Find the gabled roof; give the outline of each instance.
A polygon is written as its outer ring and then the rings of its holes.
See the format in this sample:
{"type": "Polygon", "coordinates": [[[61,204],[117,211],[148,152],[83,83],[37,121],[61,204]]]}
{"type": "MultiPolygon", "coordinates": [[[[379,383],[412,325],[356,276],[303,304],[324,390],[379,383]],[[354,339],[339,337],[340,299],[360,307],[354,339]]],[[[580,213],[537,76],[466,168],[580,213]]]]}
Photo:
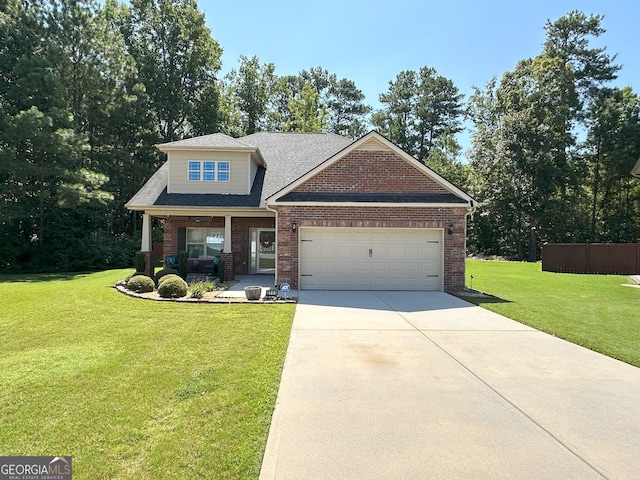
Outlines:
{"type": "Polygon", "coordinates": [[[338,203],[342,202],[391,203],[412,203],[467,204],[471,207],[477,206],[478,202],[454,185],[420,162],[376,131],[371,131],[345,148],[319,164],[266,199],[268,204],[274,204],[278,202],[307,202],[338,203]],[[366,194],[352,194],[326,193],[321,194],[306,192],[294,192],[294,190],[308,180],[329,167],[353,151],[361,147],[371,145],[391,151],[400,158],[409,163],[446,189],[451,194],[418,194],[396,193],[370,195],[366,194]]]}
{"type": "Polygon", "coordinates": [[[264,205],[266,198],[282,189],[327,159],[331,157],[351,144],[352,140],[335,134],[309,133],[259,132],[254,134],[239,138],[241,141],[258,147],[268,161],[267,175],[265,181],[261,203],[264,205]]]}
{"type": "Polygon", "coordinates": [[[475,200],[375,131],[373,131],[355,141],[335,134],[305,133],[262,132],[235,139],[220,133],[158,145],[161,151],[197,150],[220,151],[251,151],[253,156],[258,155],[262,165],[258,170],[249,195],[201,194],[167,194],[167,185],[170,165],[166,161],[125,206],[130,209],[141,210],[150,207],[178,207],[265,208],[267,203],[283,202],[324,203],[418,204],[459,205],[477,206],[475,200]],[[444,187],[448,193],[366,193],[294,192],[298,186],[358,148],[387,149],[444,187]]]}
{"type": "Polygon", "coordinates": [[[169,170],[169,163],[167,160],[152,176],[143,186],[125,205],[127,208],[136,210],[153,205],[163,190],[166,190],[169,170]]]}
{"type": "Polygon", "coordinates": [[[146,207],[155,206],[178,206],[265,207],[265,198],[283,188],[291,182],[350,144],[351,140],[335,134],[304,133],[260,132],[236,139],[220,133],[158,145],[160,151],[193,150],[223,151],[228,150],[246,150],[258,152],[261,159],[266,158],[269,164],[263,163],[266,169],[262,176],[257,175],[249,195],[179,194],[166,194],[169,167],[166,161],[127,204],[127,208],[142,210],[146,207]],[[205,202],[202,206],[192,202],[205,202]]]}
{"type": "Polygon", "coordinates": [[[249,195],[235,194],[192,194],[176,193],[168,194],[166,186],[154,202],[153,206],[180,206],[203,207],[252,207],[256,208],[260,207],[260,203],[264,180],[265,173],[266,171],[264,167],[259,167],[250,193],[249,195]]]}
{"type": "Polygon", "coordinates": [[[249,145],[222,133],[216,133],[207,135],[156,145],[162,152],[173,150],[204,149],[210,150],[223,149],[237,149],[255,151],[255,146],[249,145]]]}

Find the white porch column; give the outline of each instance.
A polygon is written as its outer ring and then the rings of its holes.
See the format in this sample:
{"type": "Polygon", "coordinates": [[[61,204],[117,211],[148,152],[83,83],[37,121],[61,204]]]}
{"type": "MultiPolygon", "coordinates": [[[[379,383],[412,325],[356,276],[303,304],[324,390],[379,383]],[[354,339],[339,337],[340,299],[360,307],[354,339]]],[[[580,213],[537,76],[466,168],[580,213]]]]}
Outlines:
{"type": "Polygon", "coordinates": [[[141,247],[141,252],[152,252],[152,239],[151,216],[148,214],[144,213],[143,216],[142,234],[141,247]]]}
{"type": "Polygon", "coordinates": [[[232,253],[232,243],[231,216],[225,216],[224,239],[224,244],[223,253],[232,253]]]}

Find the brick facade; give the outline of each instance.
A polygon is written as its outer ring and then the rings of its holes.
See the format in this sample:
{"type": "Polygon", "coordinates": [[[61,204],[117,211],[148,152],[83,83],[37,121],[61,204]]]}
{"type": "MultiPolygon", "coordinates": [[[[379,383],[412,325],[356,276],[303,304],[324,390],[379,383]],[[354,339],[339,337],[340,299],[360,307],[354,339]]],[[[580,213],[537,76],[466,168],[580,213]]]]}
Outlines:
{"type": "Polygon", "coordinates": [[[291,222],[295,220],[299,228],[304,227],[389,228],[439,228],[444,230],[443,260],[444,266],[444,290],[448,292],[460,292],[464,290],[465,281],[466,211],[464,207],[446,208],[358,207],[278,206],[279,218],[277,260],[278,267],[276,283],[288,283],[294,288],[298,288],[299,250],[298,231],[292,233],[291,222]],[[453,234],[448,234],[450,223],[453,223],[453,234]]]}
{"type": "Polygon", "coordinates": [[[411,164],[389,151],[356,150],[350,153],[296,188],[294,192],[338,192],[361,193],[449,193],[449,191],[411,164]]]}
{"type": "MultiPolygon", "coordinates": [[[[443,289],[448,292],[462,292],[465,284],[466,204],[441,207],[418,207],[409,205],[394,207],[383,206],[305,205],[302,201],[298,205],[278,206],[277,247],[277,284],[287,282],[294,288],[298,288],[299,265],[299,231],[293,232],[290,226],[294,220],[299,228],[310,227],[433,229],[443,229],[443,289]],[[453,223],[452,234],[448,233],[453,223]]],[[[416,165],[390,151],[372,150],[354,150],[297,187],[295,192],[410,193],[452,193],[441,184],[427,175],[416,165]]],[[[255,228],[276,228],[274,217],[234,217],[231,222],[232,238],[232,254],[224,254],[228,279],[250,273],[250,229],[255,228]]],[[[225,217],[202,217],[200,222],[190,219],[166,219],[164,229],[164,255],[176,255],[178,248],[178,229],[186,227],[201,227],[224,228],[225,217]]]]}
{"type": "Polygon", "coordinates": [[[221,253],[220,257],[224,264],[224,277],[220,277],[227,281],[231,281],[235,279],[234,270],[234,253],[221,253]]]}
{"type": "MultiPolygon", "coordinates": [[[[279,216],[277,261],[278,267],[277,283],[287,282],[294,288],[298,288],[299,253],[298,232],[292,232],[290,225],[294,219],[299,227],[394,228],[418,228],[443,229],[444,290],[448,292],[462,292],[465,284],[466,206],[428,208],[410,207],[344,206],[300,206],[277,206],[279,216]],[[448,234],[451,223],[453,232],[448,234]]],[[[426,175],[414,165],[390,151],[364,150],[354,150],[297,187],[294,192],[414,193],[450,193],[443,185],[426,175]]]]}
{"type": "MultiPolygon", "coordinates": [[[[226,266],[227,279],[231,279],[236,275],[245,275],[249,273],[250,251],[250,228],[275,228],[275,217],[232,217],[231,222],[232,246],[232,257],[225,260],[226,266]]],[[[211,228],[225,228],[225,217],[204,217],[198,222],[194,219],[179,219],[169,218],[164,221],[163,255],[178,255],[178,229],[188,227],[211,228]]],[[[189,263],[198,263],[193,261],[189,263]]]]}
{"type": "Polygon", "coordinates": [[[145,269],[144,273],[148,276],[152,278],[154,278],[155,272],[155,256],[154,252],[144,252],[145,256],[145,269]]]}

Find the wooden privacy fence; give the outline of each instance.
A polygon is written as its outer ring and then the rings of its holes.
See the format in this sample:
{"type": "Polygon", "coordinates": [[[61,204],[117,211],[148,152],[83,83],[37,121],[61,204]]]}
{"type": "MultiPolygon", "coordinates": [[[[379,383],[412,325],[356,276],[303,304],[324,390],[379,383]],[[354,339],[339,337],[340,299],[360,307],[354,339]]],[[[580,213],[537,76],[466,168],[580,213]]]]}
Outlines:
{"type": "Polygon", "coordinates": [[[563,243],[544,243],[542,250],[542,270],[552,272],[575,273],[610,274],[631,275],[640,274],[640,242],[620,244],[578,243],[567,244],[563,243]]]}

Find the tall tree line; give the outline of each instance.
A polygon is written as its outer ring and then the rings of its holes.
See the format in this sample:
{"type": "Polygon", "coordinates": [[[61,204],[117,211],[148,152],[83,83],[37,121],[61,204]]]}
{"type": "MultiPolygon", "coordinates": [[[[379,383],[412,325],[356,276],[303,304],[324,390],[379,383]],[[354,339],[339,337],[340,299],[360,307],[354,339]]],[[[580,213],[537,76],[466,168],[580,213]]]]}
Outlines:
{"type": "Polygon", "coordinates": [[[534,261],[539,258],[541,242],[630,242],[640,239],[640,185],[630,177],[630,171],[640,155],[640,114],[638,96],[628,87],[620,89],[607,86],[621,67],[615,63],[615,55],[609,55],[604,48],[592,47],[592,40],[604,34],[602,16],[573,12],[545,26],[547,38],[538,57],[519,61],[514,70],[504,74],[499,82],[494,78],[482,89],[476,89],[468,104],[468,112],[475,125],[472,147],[469,153],[474,179],[473,191],[484,203],[471,225],[470,245],[479,253],[503,255],[534,261]]]}
{"type": "Polygon", "coordinates": [[[381,106],[374,112],[354,82],[317,67],[280,77],[274,64],[241,55],[237,67],[220,76],[222,47],[215,41],[195,0],[105,0],[0,0],[0,269],[7,271],[86,270],[128,265],[139,244],[138,218],[123,206],[164,161],[153,145],[217,131],[237,137],[260,131],[330,132],[356,139],[373,127],[425,164],[484,202],[470,223],[469,247],[478,253],[536,259],[542,241],[633,241],[640,237],[640,185],[627,174],[640,154],[640,101],[631,88],[614,88],[609,85],[620,68],[604,49],[591,47],[590,40],[604,34],[601,16],[588,16],[576,11],[546,25],[547,39],[539,56],[519,62],[513,70],[477,89],[467,101],[452,81],[428,66],[398,73],[378,99],[381,106]],[[466,117],[474,123],[473,143],[466,162],[456,137],[466,117]]]}
{"type": "Polygon", "coordinates": [[[137,219],[124,209],[124,204],[153,173],[161,160],[153,144],[216,129],[217,89],[215,74],[219,71],[221,49],[213,39],[194,0],[133,0],[128,4],[107,0],[102,7],[93,0],[5,0],[0,11],[0,202],[0,268],[12,270],[80,270],[129,265],[135,249],[139,248],[135,233],[137,219]]]}

